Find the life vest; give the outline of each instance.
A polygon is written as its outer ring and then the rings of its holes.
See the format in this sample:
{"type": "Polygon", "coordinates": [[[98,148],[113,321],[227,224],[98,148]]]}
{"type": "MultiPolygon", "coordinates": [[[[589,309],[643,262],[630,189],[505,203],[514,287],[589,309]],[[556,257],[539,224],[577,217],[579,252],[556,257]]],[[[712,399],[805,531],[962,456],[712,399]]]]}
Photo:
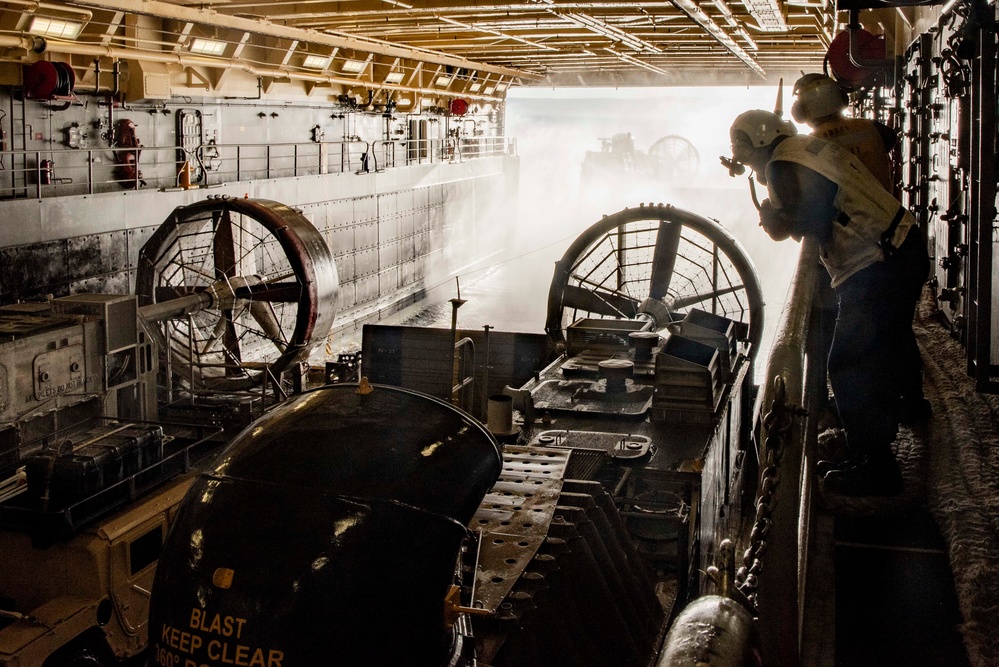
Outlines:
{"type": "Polygon", "coordinates": [[[888,156],[888,152],[881,135],[872,120],[837,117],[814,128],[811,135],[838,144],[856,156],[881,183],[887,191],[892,192],[894,187],[892,166],[888,156]]]}
{"type": "MultiPolygon", "coordinates": [[[[890,253],[899,247],[916,221],[914,217],[876,180],[858,158],[837,144],[806,135],[797,135],[783,140],[774,151],[770,161],[786,161],[799,164],[827,178],[838,186],[833,205],[840,214],[832,224],[832,233],[827,243],[821,248],[820,259],[830,274],[832,287],[837,287],[855,273],[885,258],[885,252],[890,253]]],[[[783,208],[771,182],[767,188],[772,204],[778,209],[783,208]]]]}

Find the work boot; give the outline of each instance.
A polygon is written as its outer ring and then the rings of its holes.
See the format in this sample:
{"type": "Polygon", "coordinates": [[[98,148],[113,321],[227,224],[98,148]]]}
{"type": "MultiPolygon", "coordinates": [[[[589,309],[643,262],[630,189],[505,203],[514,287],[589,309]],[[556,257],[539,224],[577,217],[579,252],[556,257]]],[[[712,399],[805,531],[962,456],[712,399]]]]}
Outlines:
{"type": "Polygon", "coordinates": [[[849,446],[845,430],[841,428],[828,428],[817,435],[817,452],[820,460],[837,461],[847,460],[853,449],[849,446]]]}
{"type": "Polygon", "coordinates": [[[845,496],[895,496],[903,493],[903,481],[900,468],[894,458],[879,457],[878,459],[868,459],[850,468],[829,471],[823,478],[823,484],[826,493],[845,496]]]}
{"type": "Polygon", "coordinates": [[[924,397],[915,398],[903,397],[899,403],[899,420],[902,425],[913,425],[921,423],[929,419],[932,413],[932,407],[929,401],[924,397]]]}

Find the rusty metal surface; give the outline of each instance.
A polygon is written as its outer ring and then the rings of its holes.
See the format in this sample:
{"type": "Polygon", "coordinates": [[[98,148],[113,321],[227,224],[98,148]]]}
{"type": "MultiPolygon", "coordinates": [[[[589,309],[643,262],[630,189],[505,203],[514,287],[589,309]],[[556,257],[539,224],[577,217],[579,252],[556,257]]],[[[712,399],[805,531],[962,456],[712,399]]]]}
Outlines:
{"type": "Polygon", "coordinates": [[[481,531],[481,547],[473,601],[474,605],[495,613],[531,560],[546,537],[561,490],[570,451],[539,447],[507,446],[503,448],[503,467],[500,479],[485,497],[469,525],[471,529],[481,531]]]}
{"type": "MultiPolygon", "coordinates": [[[[222,339],[226,354],[205,363],[228,363],[234,358],[240,363],[247,360],[245,346],[253,356],[266,358],[273,375],[308,357],[311,350],[329,335],[335,314],[339,284],[333,256],[320,233],[298,210],[270,200],[255,199],[216,198],[177,208],[147,241],[138,255],[136,290],[143,312],[153,319],[174,318],[206,308],[218,308],[220,317],[231,320],[222,339]],[[237,319],[232,308],[213,303],[214,297],[228,289],[250,306],[256,302],[264,307],[249,311],[255,323],[251,327],[241,324],[243,332],[261,330],[263,334],[246,337],[236,331],[237,319]],[[245,270],[254,275],[245,282],[234,279],[245,270]],[[190,307],[186,306],[193,296],[204,297],[190,307]],[[262,282],[271,289],[254,289],[256,282],[262,282]],[[180,304],[175,313],[169,309],[171,302],[180,304]],[[288,305],[276,314],[274,304],[288,305]],[[239,239],[233,236],[233,224],[239,239]]],[[[227,379],[232,388],[242,388],[233,377],[227,379]]],[[[212,324],[200,322],[211,333],[212,324]]],[[[177,334],[183,347],[185,335],[177,334]]]]}
{"type": "Polygon", "coordinates": [[[616,415],[635,416],[643,415],[652,403],[653,387],[636,384],[632,380],[627,380],[625,390],[620,392],[608,391],[604,380],[597,381],[575,380],[546,380],[539,384],[532,392],[536,409],[545,409],[616,415]]]}
{"type": "Polygon", "coordinates": [[[621,432],[586,431],[563,429],[541,431],[530,444],[536,446],[604,451],[613,458],[624,459],[640,458],[654,449],[651,439],[647,436],[621,432]]]}

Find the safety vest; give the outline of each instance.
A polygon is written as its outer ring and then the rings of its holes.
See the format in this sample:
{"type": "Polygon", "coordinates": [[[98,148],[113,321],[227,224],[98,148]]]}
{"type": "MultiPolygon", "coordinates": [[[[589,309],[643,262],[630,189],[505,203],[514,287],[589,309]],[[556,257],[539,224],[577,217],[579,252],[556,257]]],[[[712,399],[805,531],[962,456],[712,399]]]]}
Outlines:
{"type": "MultiPolygon", "coordinates": [[[[775,149],[770,161],[786,161],[799,164],[820,174],[839,186],[833,204],[840,214],[833,222],[831,236],[820,252],[820,260],[829,272],[832,287],[837,287],[857,272],[885,258],[885,253],[898,248],[916,221],[912,214],[877,182],[859,159],[837,144],[806,135],[796,135],[783,140],[775,149]]],[[[771,182],[768,186],[769,196],[773,205],[779,210],[782,206],[771,182]]]]}
{"type": "Polygon", "coordinates": [[[894,187],[892,169],[884,142],[874,123],[871,120],[839,117],[828,121],[814,128],[811,135],[838,144],[859,158],[860,160],[888,191],[892,192],[894,187]]]}

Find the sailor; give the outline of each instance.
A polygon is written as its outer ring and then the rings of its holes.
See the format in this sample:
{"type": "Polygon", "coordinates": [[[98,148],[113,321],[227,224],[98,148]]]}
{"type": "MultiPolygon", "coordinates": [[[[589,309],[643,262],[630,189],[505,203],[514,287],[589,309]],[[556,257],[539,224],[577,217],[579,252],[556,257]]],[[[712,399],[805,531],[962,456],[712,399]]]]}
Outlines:
{"type": "MultiPolygon", "coordinates": [[[[807,73],[797,80],[793,88],[795,99],[790,110],[795,121],[807,124],[812,130],[811,135],[838,144],[857,157],[886,190],[898,196],[890,153],[898,142],[899,137],[895,131],[884,124],[870,119],[848,117],[843,114],[849,103],[846,91],[831,77],[818,73],[807,73]]],[[[923,393],[922,363],[917,347],[912,347],[908,352],[914,356],[905,367],[910,373],[901,383],[900,417],[903,423],[911,424],[929,417],[930,406],[923,393]]],[[[824,343],[827,350],[832,329],[823,326],[824,343]]],[[[832,317],[822,317],[823,324],[832,317]]]]}
{"type": "Polygon", "coordinates": [[[838,299],[838,315],[828,361],[829,378],[847,440],[848,455],[824,475],[826,491],[844,495],[896,495],[902,492],[902,475],[890,447],[898,432],[900,379],[911,372],[912,350],[918,351],[912,327],[915,306],[930,268],[925,242],[912,214],[884,189],[857,157],[835,143],[797,133],[794,125],[771,112],[756,110],[740,114],[730,129],[734,162],[752,167],[759,182],[767,186],[769,198],[761,202],[761,225],[774,240],[812,236],[820,245],[820,259],[827,270],[838,299]]]}
{"type": "Polygon", "coordinates": [[[894,193],[894,176],[889,154],[898,142],[898,134],[886,125],[875,120],[848,117],[843,114],[849,103],[847,94],[837,82],[824,74],[810,73],[804,75],[795,82],[793,89],[795,100],[791,108],[791,115],[796,122],[807,124],[812,130],[811,135],[836,143],[855,155],[888,191],[894,193]]]}

